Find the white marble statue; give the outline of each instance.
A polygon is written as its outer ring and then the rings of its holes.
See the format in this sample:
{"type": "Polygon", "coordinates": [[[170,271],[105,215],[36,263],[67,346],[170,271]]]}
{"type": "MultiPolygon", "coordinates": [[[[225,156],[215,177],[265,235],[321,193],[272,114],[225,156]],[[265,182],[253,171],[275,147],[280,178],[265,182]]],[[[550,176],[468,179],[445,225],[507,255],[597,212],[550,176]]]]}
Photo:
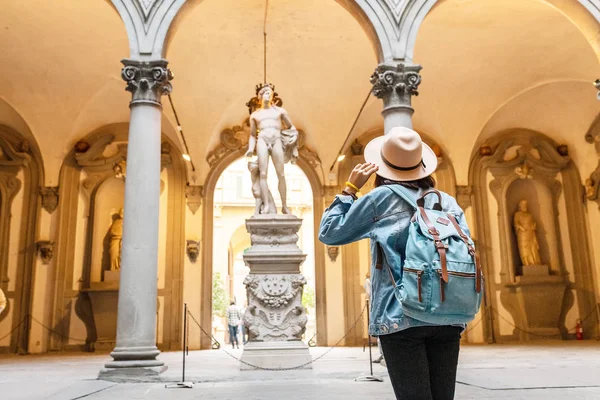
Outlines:
{"type": "Polygon", "coordinates": [[[539,244],[536,235],[536,231],[537,225],[532,215],[528,211],[528,207],[527,200],[521,200],[519,203],[519,207],[514,216],[514,227],[517,237],[518,247],[520,256],[523,266],[536,265],[541,265],[541,260],[539,250],[539,244]]]}
{"type": "Polygon", "coordinates": [[[267,193],[268,202],[265,207],[263,201],[261,192],[260,181],[260,174],[259,170],[258,163],[254,161],[248,161],[248,168],[251,174],[252,188],[252,192],[255,199],[255,211],[254,215],[265,214],[264,209],[274,209],[276,208],[274,200],[271,193],[267,187],[268,195],[267,193]]]}
{"type": "Polygon", "coordinates": [[[268,200],[270,194],[267,182],[267,176],[269,157],[270,156],[274,165],[279,181],[278,188],[282,203],[282,214],[291,214],[286,202],[286,185],[284,173],[284,164],[289,161],[294,162],[298,155],[297,144],[298,132],[292,123],[285,109],[277,106],[272,103],[274,92],[272,86],[268,84],[264,84],[257,94],[262,106],[250,115],[250,124],[251,132],[248,149],[246,156],[251,157],[256,150],[258,161],[260,194],[262,201],[261,214],[277,214],[276,206],[268,200]],[[282,129],[283,125],[288,129],[282,129]]]}
{"type": "Polygon", "coordinates": [[[116,271],[120,270],[121,264],[121,250],[122,246],[123,226],[123,218],[124,212],[121,208],[117,217],[113,222],[109,229],[110,241],[109,247],[110,261],[110,271],[116,271]]]}

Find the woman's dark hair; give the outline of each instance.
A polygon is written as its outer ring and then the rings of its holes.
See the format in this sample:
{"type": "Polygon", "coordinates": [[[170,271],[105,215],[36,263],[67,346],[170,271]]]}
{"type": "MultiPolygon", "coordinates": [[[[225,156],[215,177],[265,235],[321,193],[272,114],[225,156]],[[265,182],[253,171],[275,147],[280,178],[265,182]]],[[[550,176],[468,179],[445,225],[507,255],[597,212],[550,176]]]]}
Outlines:
{"type": "Polygon", "coordinates": [[[435,187],[436,181],[431,175],[417,180],[411,181],[397,181],[386,179],[376,174],[375,187],[386,185],[399,184],[405,187],[413,189],[420,189],[425,190],[430,189],[435,187]]]}

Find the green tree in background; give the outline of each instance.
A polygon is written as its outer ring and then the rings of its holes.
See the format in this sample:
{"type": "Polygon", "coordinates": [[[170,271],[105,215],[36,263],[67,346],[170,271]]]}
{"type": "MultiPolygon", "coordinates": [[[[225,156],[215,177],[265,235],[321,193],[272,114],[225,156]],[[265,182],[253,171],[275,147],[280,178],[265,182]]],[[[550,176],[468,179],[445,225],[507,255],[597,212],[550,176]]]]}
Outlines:
{"type": "Polygon", "coordinates": [[[315,293],[312,287],[305,284],[302,297],[302,304],[307,310],[310,308],[314,308],[315,306],[315,293]]]}
{"type": "Polygon", "coordinates": [[[213,296],[212,309],[212,314],[220,317],[224,317],[228,304],[227,298],[224,286],[224,283],[219,272],[215,272],[213,275],[212,296],[213,296]]]}

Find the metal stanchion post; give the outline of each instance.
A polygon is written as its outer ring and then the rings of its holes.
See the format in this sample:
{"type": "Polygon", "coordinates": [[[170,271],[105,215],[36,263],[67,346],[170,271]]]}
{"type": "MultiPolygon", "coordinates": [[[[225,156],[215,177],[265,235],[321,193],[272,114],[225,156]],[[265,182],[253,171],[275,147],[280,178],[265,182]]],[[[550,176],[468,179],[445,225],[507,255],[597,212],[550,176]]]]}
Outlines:
{"type": "Polygon", "coordinates": [[[165,385],[165,388],[193,388],[194,384],[193,382],[185,382],[186,362],[186,358],[188,350],[188,312],[187,303],[184,303],[184,314],[183,335],[182,358],[182,378],[181,382],[170,384],[165,385]]]}
{"type": "MultiPolygon", "coordinates": [[[[370,375],[362,375],[356,378],[355,377],[355,381],[370,381],[383,382],[383,378],[373,375],[372,347],[370,334],[368,333],[367,337],[368,339],[369,355],[370,375]]],[[[367,329],[370,325],[370,315],[369,300],[367,297],[366,301],[367,329]]]]}

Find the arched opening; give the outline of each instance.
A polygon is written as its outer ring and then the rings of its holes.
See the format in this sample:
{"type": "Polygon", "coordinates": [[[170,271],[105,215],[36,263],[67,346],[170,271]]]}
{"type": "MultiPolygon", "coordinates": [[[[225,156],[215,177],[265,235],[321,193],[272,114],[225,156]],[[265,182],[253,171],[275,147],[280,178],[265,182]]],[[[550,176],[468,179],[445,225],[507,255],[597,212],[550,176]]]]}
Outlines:
{"type": "MultiPolygon", "coordinates": [[[[250,246],[250,236],[245,227],[245,220],[255,213],[255,199],[252,194],[252,183],[245,158],[240,158],[229,164],[218,178],[213,195],[213,214],[212,309],[213,334],[222,343],[228,343],[227,334],[227,322],[224,317],[225,310],[231,301],[235,301],[238,308],[243,311],[247,307],[244,279],[250,271],[243,261],[243,254],[250,246]]],[[[314,339],[316,327],[314,225],[313,199],[311,184],[302,169],[296,165],[286,164],[285,171],[287,186],[287,202],[293,214],[303,220],[299,235],[298,246],[307,256],[300,269],[308,282],[304,287],[303,305],[308,309],[308,322],[303,341],[314,339]]],[[[271,162],[267,180],[270,188],[277,188],[277,177],[271,162]]],[[[280,210],[281,202],[278,190],[272,190],[277,205],[280,210]]]]}
{"type": "MultiPolygon", "coordinates": [[[[40,305],[40,292],[34,294],[34,284],[36,276],[37,250],[36,242],[39,220],[39,198],[40,188],[43,184],[43,164],[35,143],[30,144],[24,135],[4,125],[0,125],[0,285],[7,298],[7,308],[0,318],[0,352],[8,352],[26,354],[30,351],[30,335],[33,328],[31,314],[38,318],[44,313],[40,305]]],[[[42,329],[38,324],[35,329],[42,329]]]]}
{"type": "MultiPolygon", "coordinates": [[[[250,178],[245,162],[242,158],[247,148],[248,132],[247,119],[242,125],[224,129],[221,133],[221,143],[209,153],[207,160],[211,168],[204,187],[202,235],[203,239],[202,256],[201,286],[199,303],[200,311],[200,323],[207,332],[212,330],[213,299],[211,295],[213,288],[213,269],[216,258],[214,252],[217,245],[217,240],[213,226],[218,221],[215,217],[217,210],[216,203],[218,195],[225,200],[226,194],[235,195],[238,189],[227,189],[226,185],[218,186],[220,179],[228,167],[235,164],[238,159],[240,163],[236,173],[240,178],[230,180],[227,184],[234,185],[238,182],[242,185],[239,193],[244,196],[246,202],[250,201],[248,208],[236,223],[232,224],[229,234],[221,240],[227,244],[220,255],[223,265],[235,265],[235,247],[237,242],[239,248],[244,247],[231,237],[236,231],[243,238],[245,229],[240,233],[240,225],[254,213],[254,200],[252,196],[250,178]]],[[[304,145],[304,132],[300,130],[299,149],[299,156],[296,167],[286,163],[286,179],[288,186],[288,202],[297,197],[298,204],[311,204],[304,208],[300,215],[301,207],[296,207],[295,214],[303,219],[303,247],[307,253],[312,248],[314,271],[314,309],[316,337],[314,341],[318,344],[327,344],[325,269],[325,247],[317,238],[314,231],[320,220],[323,210],[322,198],[323,194],[321,163],[318,156],[304,145]],[[295,178],[287,177],[290,168],[294,168],[295,178]],[[299,180],[304,189],[298,190],[294,188],[299,180]]],[[[211,347],[211,339],[202,334],[200,347],[206,349],[211,347]]],[[[272,170],[268,176],[276,182],[270,184],[271,189],[277,187],[276,174],[272,170]]],[[[227,294],[227,282],[223,279],[223,288],[227,294]]],[[[277,197],[277,190],[272,189],[273,195],[277,197]]]]}

